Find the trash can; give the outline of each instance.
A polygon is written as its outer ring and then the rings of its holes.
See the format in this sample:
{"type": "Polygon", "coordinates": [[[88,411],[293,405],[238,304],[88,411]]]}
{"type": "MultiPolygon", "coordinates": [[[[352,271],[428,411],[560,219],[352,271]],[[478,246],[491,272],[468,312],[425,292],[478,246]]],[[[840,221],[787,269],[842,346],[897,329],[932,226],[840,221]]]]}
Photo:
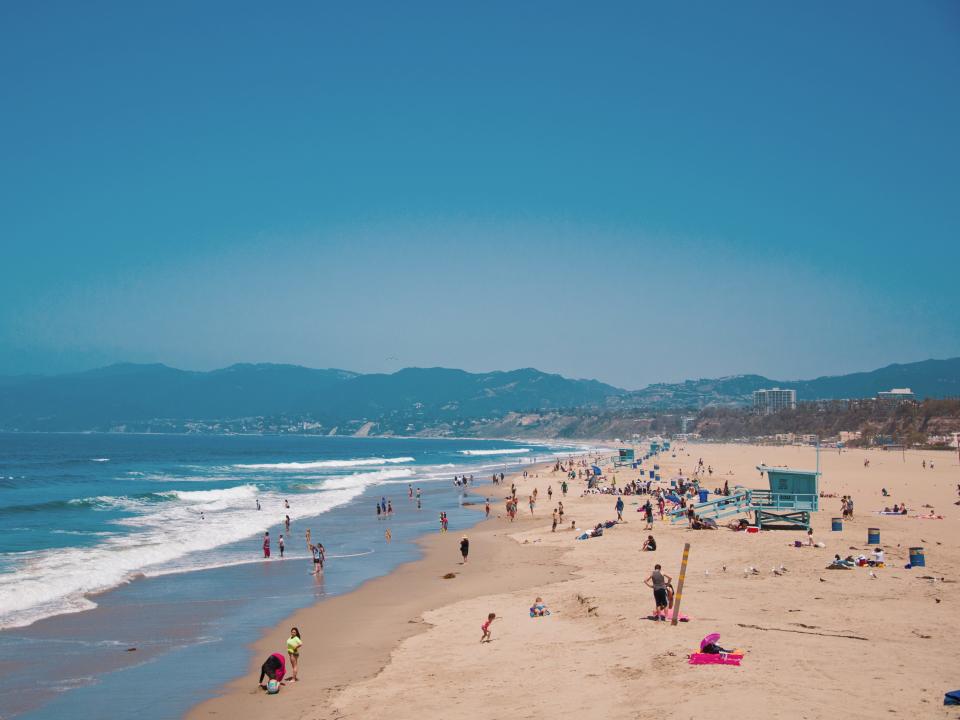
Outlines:
{"type": "Polygon", "coordinates": [[[879,528],[868,528],[867,544],[872,545],[876,545],[880,543],[880,532],[879,528]]]}
{"type": "Polygon", "coordinates": [[[843,527],[842,518],[832,518],[831,530],[836,532],[838,531],[842,531],[843,527]]]}
{"type": "Polygon", "coordinates": [[[909,550],[909,555],[910,565],[916,567],[925,567],[924,547],[911,547],[909,550]]]}
{"type": "Polygon", "coordinates": [[[709,491],[701,488],[698,492],[699,496],[699,503],[704,503],[708,501],[709,491]]]}

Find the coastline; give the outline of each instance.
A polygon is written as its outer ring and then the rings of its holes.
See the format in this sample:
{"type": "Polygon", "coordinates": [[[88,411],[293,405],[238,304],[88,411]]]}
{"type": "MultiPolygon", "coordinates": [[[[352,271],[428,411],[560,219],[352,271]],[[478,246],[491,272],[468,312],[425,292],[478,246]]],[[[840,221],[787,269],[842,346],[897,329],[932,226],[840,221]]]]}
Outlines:
{"type": "MultiPolygon", "coordinates": [[[[948,717],[938,705],[955,683],[949,660],[960,625],[958,578],[960,572],[955,497],[956,461],[947,454],[911,450],[901,457],[860,449],[823,456],[822,492],[856,496],[859,515],[839,533],[830,533],[831,516],[838,516],[839,499],[825,497],[811,523],[825,549],[793,548],[794,532],[773,531],[752,535],[721,530],[707,533],[656,521],[657,553],[637,551],[646,533],[634,507],[642,497],[626,497],[625,521],[600,538],[574,543],[570,531],[551,533],[544,494],[537,515],[512,524],[493,518],[470,530],[471,560],[466,569],[459,565],[458,531],[423,539],[424,557],[352,591],[300,611],[253,643],[249,674],[229,684],[222,695],[191,709],[188,718],[245,720],[275,715],[316,720],[346,717],[405,718],[549,717],[560,711],[582,717],[635,718],[640,703],[649,717],[694,717],[722,711],[748,718],[828,718],[842,705],[853,719],[893,716],[948,717]],[[693,620],[675,626],[647,621],[651,595],[642,582],[655,561],[676,578],[684,542],[693,544],[682,609],[693,620]],[[300,681],[269,697],[254,688],[262,658],[281,649],[291,623],[305,632],[300,681]],[[870,552],[864,543],[868,526],[881,528],[888,566],[871,575],[864,567],[838,573],[823,570],[834,553],[870,552]],[[744,666],[691,668],[685,659],[707,632],[721,632],[723,645],[746,650],[744,666]],[[882,486],[914,510],[933,504],[944,521],[880,516],[882,486]],[[493,644],[478,646],[479,624],[489,610],[498,613],[493,644]],[[927,568],[904,569],[909,546],[927,545],[927,568]],[[551,618],[528,619],[526,609],[535,595],[542,595],[553,612],[551,618]],[[936,456],[937,469],[918,480],[921,458],[936,456]],[[449,570],[460,574],[453,580],[440,579],[449,570]],[[769,567],[787,567],[778,577],[769,567]]],[[[712,480],[760,487],[755,465],[814,466],[810,448],[718,445],[690,445],[682,457],[659,459],[667,476],[701,456],[716,469],[712,480]]],[[[614,516],[612,495],[581,495],[578,480],[564,504],[582,529],[614,516]]],[[[561,476],[541,471],[541,477],[516,482],[521,499],[533,486],[559,485],[561,476]]],[[[491,498],[492,516],[501,515],[500,491],[491,498]]],[[[621,483],[637,475],[620,468],[621,483]]]]}
{"type": "MultiPolygon", "coordinates": [[[[354,682],[374,676],[388,664],[393,650],[405,640],[429,628],[422,616],[431,611],[471,597],[527,589],[568,576],[573,569],[560,563],[561,550],[546,551],[537,545],[526,546],[518,557],[511,533],[537,521],[519,514],[516,522],[506,527],[496,516],[502,514],[502,486],[495,486],[488,480],[469,489],[473,508],[483,513],[483,497],[491,498],[491,519],[481,518],[467,530],[451,528],[447,534],[433,533],[416,540],[423,556],[398,566],[385,575],[367,581],[350,592],[321,600],[297,611],[249,644],[251,657],[248,672],[220,689],[217,695],[195,706],[184,717],[190,720],[217,717],[263,717],[267,712],[295,718],[320,704],[329,703],[335,694],[354,682]],[[261,663],[268,655],[283,649],[290,627],[300,628],[305,640],[300,662],[301,682],[289,683],[277,696],[268,696],[255,685],[261,663]],[[470,540],[469,563],[462,565],[458,548],[459,538],[466,533],[470,540]],[[457,573],[454,579],[443,578],[447,573],[457,573]]],[[[524,468],[529,473],[542,472],[554,463],[535,463],[524,468]]],[[[522,478],[522,471],[506,475],[505,486],[522,478]]]]}

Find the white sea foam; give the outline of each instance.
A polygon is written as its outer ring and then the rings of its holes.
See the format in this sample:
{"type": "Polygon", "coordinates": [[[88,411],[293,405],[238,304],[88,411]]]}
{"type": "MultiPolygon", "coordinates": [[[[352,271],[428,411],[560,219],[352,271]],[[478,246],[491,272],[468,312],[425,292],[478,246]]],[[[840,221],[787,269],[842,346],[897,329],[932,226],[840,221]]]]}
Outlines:
{"type": "Polygon", "coordinates": [[[307,462],[266,463],[254,464],[237,464],[232,467],[244,470],[279,470],[284,471],[291,470],[295,471],[330,468],[343,468],[369,466],[380,466],[388,464],[393,464],[415,462],[415,458],[406,456],[391,458],[367,458],[344,460],[331,460],[307,462]]]}
{"type": "MultiPolygon", "coordinates": [[[[199,563],[211,567],[232,562],[237,556],[223,553],[218,548],[254,538],[285,513],[295,520],[316,516],[348,502],[362,493],[363,486],[298,494],[288,510],[283,504],[284,495],[272,492],[259,492],[253,484],[238,487],[206,491],[174,491],[163,494],[170,500],[149,502],[128,498],[95,497],[96,502],[116,507],[137,508],[141,513],[115,522],[134,528],[135,532],[107,537],[96,545],[19,553],[10,572],[0,573],[0,628],[24,626],[44,617],[94,608],[96,603],[86,595],[107,590],[129,581],[136,575],[184,571],[199,563]],[[265,512],[256,511],[254,496],[259,497],[265,512]]],[[[256,552],[257,544],[254,540],[250,550],[256,552]]]]}
{"type": "Polygon", "coordinates": [[[529,448],[519,448],[515,449],[501,449],[479,450],[459,450],[460,454],[471,456],[507,455],[523,454],[531,452],[529,448]]]}
{"type": "Polygon", "coordinates": [[[311,487],[325,490],[362,488],[400,478],[409,478],[416,474],[413,468],[402,468],[388,470],[360,473],[344,476],[333,476],[325,478],[319,484],[311,487]]]}
{"type": "Polygon", "coordinates": [[[92,458],[91,461],[101,463],[110,461],[110,458],[92,458]]]}

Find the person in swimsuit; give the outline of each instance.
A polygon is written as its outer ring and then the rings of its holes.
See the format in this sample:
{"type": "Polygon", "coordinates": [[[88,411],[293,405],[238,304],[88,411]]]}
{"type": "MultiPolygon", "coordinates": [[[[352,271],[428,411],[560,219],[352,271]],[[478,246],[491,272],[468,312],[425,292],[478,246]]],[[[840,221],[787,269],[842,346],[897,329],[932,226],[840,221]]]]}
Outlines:
{"type": "Polygon", "coordinates": [[[284,555],[285,546],[284,537],[281,533],[278,540],[278,545],[281,557],[282,559],[284,555]]]}
{"type": "Polygon", "coordinates": [[[659,620],[666,621],[666,611],[668,607],[667,584],[672,582],[672,578],[662,573],[660,564],[656,564],[654,569],[644,582],[647,586],[652,588],[655,601],[655,610],[654,617],[659,620]]]}
{"type": "Polygon", "coordinates": [[[297,626],[290,629],[290,636],[286,643],[287,653],[290,661],[292,674],[291,679],[298,682],[298,662],[300,649],[303,643],[297,626]]]}
{"type": "Polygon", "coordinates": [[[311,544],[310,548],[313,558],[313,575],[317,575],[322,572],[323,564],[323,554],[321,546],[311,544]]]}
{"type": "Polygon", "coordinates": [[[481,639],[481,643],[486,642],[490,642],[492,639],[491,634],[490,627],[492,623],[496,618],[495,613],[489,613],[487,620],[481,627],[483,632],[481,639]]]}
{"type": "Polygon", "coordinates": [[[269,531],[265,532],[262,546],[263,550],[263,554],[264,558],[270,558],[270,544],[269,531]]]}

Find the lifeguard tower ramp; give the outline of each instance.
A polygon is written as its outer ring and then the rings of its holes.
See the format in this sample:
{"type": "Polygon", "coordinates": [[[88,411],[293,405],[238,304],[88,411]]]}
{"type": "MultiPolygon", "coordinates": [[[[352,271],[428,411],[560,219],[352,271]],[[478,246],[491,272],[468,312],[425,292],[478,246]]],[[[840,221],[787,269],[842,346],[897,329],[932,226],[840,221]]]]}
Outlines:
{"type": "MultiPolygon", "coordinates": [[[[818,484],[819,472],[761,465],[756,468],[767,476],[769,489],[750,489],[739,486],[729,495],[693,504],[694,511],[701,518],[717,520],[738,515],[753,513],[753,524],[760,528],[810,529],[810,513],[818,511],[818,484]]],[[[670,513],[671,523],[686,520],[686,510],[678,509],[670,513]]]]}

